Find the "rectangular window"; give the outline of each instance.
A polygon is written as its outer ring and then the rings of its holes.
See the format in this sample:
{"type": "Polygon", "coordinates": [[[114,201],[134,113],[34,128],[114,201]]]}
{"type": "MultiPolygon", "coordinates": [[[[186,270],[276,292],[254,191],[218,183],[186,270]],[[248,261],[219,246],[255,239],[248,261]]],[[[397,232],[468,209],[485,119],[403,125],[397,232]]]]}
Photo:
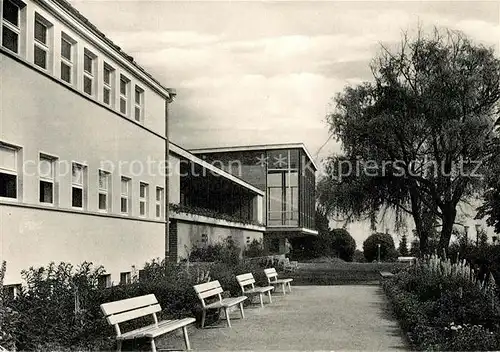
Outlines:
{"type": "Polygon", "coordinates": [[[17,199],[18,170],[17,155],[17,150],[14,148],[8,147],[0,144],[0,197],[8,198],[17,199]]]}
{"type": "Polygon", "coordinates": [[[148,184],[140,182],[139,206],[139,212],[140,216],[147,216],[148,214],[148,184]]]}
{"type": "Polygon", "coordinates": [[[21,9],[18,4],[12,1],[8,0],[2,1],[3,5],[2,26],[2,46],[6,48],[15,53],[19,53],[19,38],[21,33],[20,18],[21,9]]]}
{"type": "Polygon", "coordinates": [[[135,120],[139,122],[142,120],[143,100],[143,96],[144,92],[140,87],[136,86],[135,89],[135,120]]]}
{"type": "Polygon", "coordinates": [[[35,16],[34,29],[34,63],[38,66],[44,69],[48,69],[49,61],[49,46],[48,35],[50,23],[38,14],[36,12],[35,16]]]}
{"type": "Polygon", "coordinates": [[[122,176],[121,181],[121,213],[124,214],[128,214],[129,212],[129,201],[130,183],[130,179],[122,176]]]}
{"type": "Polygon", "coordinates": [[[123,285],[130,284],[131,282],[131,272],[123,272],[121,273],[120,274],[120,284],[123,285]]]}
{"type": "Polygon", "coordinates": [[[86,187],[84,177],[85,179],[85,167],[82,165],[73,162],[72,167],[72,207],[84,209],[84,203],[85,189],[86,187]]]}
{"type": "Polygon", "coordinates": [[[114,101],[114,88],[113,90],[114,84],[114,71],[109,65],[105,64],[103,70],[103,102],[108,105],[113,106],[112,102],[114,101]]]}
{"type": "Polygon", "coordinates": [[[110,173],[106,172],[102,170],[99,170],[98,199],[98,209],[101,211],[108,211],[110,206],[110,200],[109,202],[110,197],[109,192],[111,188],[110,180],[111,181],[110,173]]]}
{"type": "Polygon", "coordinates": [[[84,54],[84,67],[83,86],[84,92],[90,95],[94,95],[94,76],[95,56],[89,51],[85,49],[84,54]]]}
{"type": "Polygon", "coordinates": [[[112,286],[111,277],[111,275],[109,274],[103,274],[105,275],[100,275],[98,279],[98,284],[99,288],[108,288],[112,286]]]}
{"type": "Polygon", "coordinates": [[[15,284],[11,285],[4,285],[3,288],[3,294],[4,299],[11,300],[15,299],[21,292],[22,287],[21,284],[15,284]]]}
{"type": "Polygon", "coordinates": [[[156,197],[155,212],[156,218],[160,219],[163,218],[163,202],[164,192],[163,188],[159,187],[156,187],[156,197]]]}
{"type": "Polygon", "coordinates": [[[54,204],[55,180],[55,160],[49,157],[40,155],[39,164],[39,202],[47,204],[54,204]]]}
{"type": "Polygon", "coordinates": [[[125,76],[121,75],[120,76],[120,112],[125,115],[127,115],[127,110],[128,92],[129,82],[130,82],[125,76]]]}
{"type": "Polygon", "coordinates": [[[75,42],[62,32],[61,43],[61,79],[70,84],[73,82],[73,51],[74,51],[73,47],[75,42]]]}

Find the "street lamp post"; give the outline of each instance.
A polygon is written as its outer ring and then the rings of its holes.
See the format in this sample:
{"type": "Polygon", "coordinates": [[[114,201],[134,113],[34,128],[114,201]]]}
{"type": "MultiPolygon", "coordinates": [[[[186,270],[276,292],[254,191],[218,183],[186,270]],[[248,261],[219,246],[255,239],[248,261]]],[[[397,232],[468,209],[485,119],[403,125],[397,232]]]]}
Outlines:
{"type": "Polygon", "coordinates": [[[377,262],[380,263],[380,255],[381,245],[379,242],[377,245],[378,249],[377,258],[377,262]]]}

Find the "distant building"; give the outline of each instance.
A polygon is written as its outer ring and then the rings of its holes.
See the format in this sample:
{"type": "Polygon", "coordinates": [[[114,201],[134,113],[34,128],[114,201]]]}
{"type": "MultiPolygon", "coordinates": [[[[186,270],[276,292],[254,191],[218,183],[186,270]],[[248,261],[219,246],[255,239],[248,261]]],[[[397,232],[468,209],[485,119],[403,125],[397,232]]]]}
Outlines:
{"type": "Polygon", "coordinates": [[[302,143],[280,144],[196,149],[190,150],[193,154],[217,167],[221,168],[265,192],[265,200],[263,209],[266,228],[264,239],[265,246],[273,253],[287,253],[286,240],[304,236],[317,235],[315,224],[315,174],[317,167],[308,151],[302,143]]]}

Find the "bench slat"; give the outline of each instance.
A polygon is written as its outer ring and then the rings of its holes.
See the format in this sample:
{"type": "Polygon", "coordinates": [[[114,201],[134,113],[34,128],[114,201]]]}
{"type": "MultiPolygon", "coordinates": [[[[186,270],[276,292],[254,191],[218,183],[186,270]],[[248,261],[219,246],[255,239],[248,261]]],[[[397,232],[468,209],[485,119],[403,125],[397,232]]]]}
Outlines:
{"type": "Polygon", "coordinates": [[[264,271],[267,277],[269,278],[277,276],[277,273],[275,268],[267,268],[269,269],[264,269],[264,271]]]}
{"type": "Polygon", "coordinates": [[[218,280],[217,280],[206,283],[200,284],[194,286],[196,293],[198,293],[221,287],[221,286],[218,280]]]}
{"type": "Polygon", "coordinates": [[[252,279],[245,280],[241,281],[239,281],[240,286],[242,286],[242,287],[250,285],[255,283],[255,279],[252,278],[252,279]]]}
{"type": "Polygon", "coordinates": [[[132,310],[121,313],[110,315],[107,318],[108,323],[112,325],[121,323],[122,322],[134,319],[161,311],[161,306],[158,304],[153,305],[142,308],[132,310]]]}
{"type": "Polygon", "coordinates": [[[144,307],[151,305],[157,304],[158,302],[154,294],[147,295],[126,299],[118,301],[101,304],[101,309],[105,316],[139,308],[144,307]]]}
{"type": "Polygon", "coordinates": [[[210,289],[210,290],[198,293],[198,297],[201,299],[214,296],[223,292],[223,289],[220,287],[216,287],[218,288],[210,289]]]}
{"type": "Polygon", "coordinates": [[[236,276],[236,277],[239,282],[242,281],[248,280],[250,279],[254,279],[253,274],[251,273],[245,273],[247,274],[243,274],[236,276]]]}

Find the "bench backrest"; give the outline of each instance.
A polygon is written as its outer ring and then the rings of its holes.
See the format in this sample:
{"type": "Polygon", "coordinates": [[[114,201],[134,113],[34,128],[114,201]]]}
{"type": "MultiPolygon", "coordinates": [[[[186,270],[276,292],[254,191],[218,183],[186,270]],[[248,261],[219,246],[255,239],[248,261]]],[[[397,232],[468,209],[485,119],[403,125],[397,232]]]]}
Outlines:
{"type": "Polygon", "coordinates": [[[217,280],[206,283],[199,284],[194,286],[194,289],[202,303],[202,306],[205,307],[205,299],[217,296],[220,301],[222,300],[221,294],[223,290],[218,280],[217,280]]]}
{"type": "Polygon", "coordinates": [[[148,315],[152,315],[156,325],[158,322],[156,313],[161,311],[161,307],[158,302],[154,294],[141,296],[112,302],[101,304],[100,309],[106,317],[106,319],[110,325],[114,325],[118,336],[120,336],[121,332],[118,324],[127,321],[148,315]]]}
{"type": "Polygon", "coordinates": [[[243,274],[236,276],[236,278],[241,288],[243,293],[245,293],[245,287],[251,285],[252,289],[254,288],[255,280],[252,273],[245,273],[247,274],[243,274]]]}
{"type": "Polygon", "coordinates": [[[269,283],[276,281],[278,275],[275,268],[267,268],[269,269],[264,269],[264,271],[269,283]]]}

